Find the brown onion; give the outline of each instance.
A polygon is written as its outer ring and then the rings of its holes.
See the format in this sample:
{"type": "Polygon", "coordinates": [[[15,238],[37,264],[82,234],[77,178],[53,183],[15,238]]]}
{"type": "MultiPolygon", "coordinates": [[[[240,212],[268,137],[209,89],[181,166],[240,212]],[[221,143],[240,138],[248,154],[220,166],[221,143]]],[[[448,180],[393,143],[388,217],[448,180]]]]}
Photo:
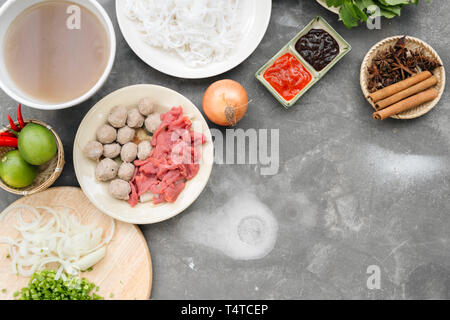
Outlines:
{"type": "Polygon", "coordinates": [[[227,79],[214,82],[206,91],[203,98],[203,110],[209,120],[216,124],[223,126],[235,126],[244,116],[248,107],[248,96],[246,91],[241,84],[233,80],[227,79]]]}

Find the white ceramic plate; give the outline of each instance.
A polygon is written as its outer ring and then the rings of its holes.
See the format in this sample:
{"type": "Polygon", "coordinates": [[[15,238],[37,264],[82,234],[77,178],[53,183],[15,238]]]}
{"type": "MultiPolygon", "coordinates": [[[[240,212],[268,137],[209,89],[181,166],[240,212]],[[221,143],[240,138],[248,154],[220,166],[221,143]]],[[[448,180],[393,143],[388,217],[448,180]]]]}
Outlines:
{"type": "Polygon", "coordinates": [[[207,124],[201,113],[190,100],[173,90],[160,86],[143,84],[122,88],[110,94],[97,103],[86,115],[79,126],[74,142],[73,157],[75,173],[82,190],[89,199],[99,210],[116,219],[133,224],[147,224],[159,222],[170,218],[180,213],[196,200],[206,185],[212,169],[213,161],[213,146],[211,134],[207,124]],[[174,203],[166,203],[154,205],[150,202],[140,203],[133,208],[125,201],[115,199],[108,193],[108,183],[98,182],[95,178],[96,162],[88,159],[83,155],[82,149],[90,140],[95,140],[98,127],[107,122],[107,117],[111,108],[117,105],[122,105],[130,108],[136,106],[140,99],[145,97],[151,97],[157,106],[156,113],[163,113],[168,111],[174,106],[182,106],[185,115],[190,116],[193,124],[193,129],[198,132],[203,132],[207,140],[202,149],[202,157],[198,174],[191,180],[187,182],[185,188],[174,203]]]}
{"type": "Polygon", "coordinates": [[[137,29],[135,22],[131,21],[125,14],[125,9],[126,1],[122,0],[116,0],[116,12],[119,25],[122,33],[128,44],[139,57],[150,66],[166,74],[177,77],[184,78],[195,79],[211,77],[225,72],[237,66],[250,56],[260,43],[267,29],[269,23],[271,12],[272,0],[251,0],[241,1],[244,5],[241,11],[244,24],[242,31],[243,35],[240,44],[236,45],[236,49],[232,55],[225,61],[217,63],[212,63],[206,66],[193,68],[186,65],[182,59],[178,56],[169,54],[164,50],[152,47],[144,42],[142,36],[137,29]]]}
{"type": "Polygon", "coordinates": [[[317,2],[330,11],[335,13],[338,14],[339,14],[339,8],[333,7],[329,7],[326,5],[326,1],[324,0],[317,0],[317,2]]]}

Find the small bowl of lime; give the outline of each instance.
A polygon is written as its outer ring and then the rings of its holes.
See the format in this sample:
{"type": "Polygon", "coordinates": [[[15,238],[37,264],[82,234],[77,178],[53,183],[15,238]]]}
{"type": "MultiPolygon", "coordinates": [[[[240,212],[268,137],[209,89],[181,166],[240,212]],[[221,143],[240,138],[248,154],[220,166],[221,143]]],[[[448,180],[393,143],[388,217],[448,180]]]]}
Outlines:
{"type": "MultiPolygon", "coordinates": [[[[18,148],[0,146],[0,187],[5,190],[11,193],[25,196],[45,190],[53,184],[60,175],[65,164],[63,144],[60,138],[52,127],[41,121],[37,120],[24,120],[25,125],[18,134],[18,148]]],[[[7,131],[6,128],[0,132],[7,131]]],[[[15,125],[19,126],[18,121],[15,125]]]]}

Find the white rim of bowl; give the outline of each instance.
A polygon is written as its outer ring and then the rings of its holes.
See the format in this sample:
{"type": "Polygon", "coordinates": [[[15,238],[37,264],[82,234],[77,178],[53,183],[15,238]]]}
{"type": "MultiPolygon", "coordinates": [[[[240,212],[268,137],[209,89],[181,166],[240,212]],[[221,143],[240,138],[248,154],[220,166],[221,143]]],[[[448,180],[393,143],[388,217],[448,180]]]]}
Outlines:
{"type": "MultiPolygon", "coordinates": [[[[87,92],[78,98],[65,102],[54,104],[42,102],[38,103],[32,101],[24,97],[17,96],[12,90],[10,90],[0,77],[0,88],[9,96],[16,101],[29,107],[44,110],[55,110],[67,108],[80,104],[91,97],[101,88],[108,78],[114,63],[116,52],[116,37],[113,25],[109,16],[102,6],[96,0],[86,0],[95,7],[98,12],[104,19],[106,23],[107,31],[110,43],[110,51],[106,67],[102,75],[93,87],[87,92]]],[[[0,8],[0,18],[4,15],[7,10],[16,0],[8,0],[0,8]]],[[[1,49],[3,48],[3,44],[1,44],[1,49]]]]}
{"type": "MultiPolygon", "coordinates": [[[[223,70],[219,72],[215,72],[203,73],[199,75],[186,76],[182,76],[175,72],[170,72],[164,69],[158,64],[152,63],[149,59],[144,56],[141,50],[127,37],[128,31],[124,32],[125,28],[121,22],[120,16],[119,5],[117,5],[119,0],[115,0],[116,8],[116,15],[119,28],[125,40],[128,45],[137,56],[145,63],[152,68],[164,74],[182,79],[204,79],[220,75],[231,70],[235,68],[247,60],[256,50],[258,48],[267,32],[271,17],[272,13],[272,0],[270,0],[269,13],[266,19],[264,27],[264,31],[260,37],[258,37],[258,41],[256,45],[252,49],[241,61],[237,61],[229,66],[223,70]]],[[[142,39],[139,40],[143,41],[142,39]]]]}

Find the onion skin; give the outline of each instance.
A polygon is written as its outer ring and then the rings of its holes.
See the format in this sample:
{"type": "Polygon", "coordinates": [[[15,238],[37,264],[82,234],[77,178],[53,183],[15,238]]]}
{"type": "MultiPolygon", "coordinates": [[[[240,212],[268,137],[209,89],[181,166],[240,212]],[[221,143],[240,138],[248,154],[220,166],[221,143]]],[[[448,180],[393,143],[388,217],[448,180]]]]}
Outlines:
{"type": "Polygon", "coordinates": [[[246,90],[236,81],[228,79],[224,79],[215,82],[209,86],[204,95],[202,104],[204,112],[208,119],[214,123],[221,126],[235,126],[244,116],[248,107],[248,96],[246,90]]]}

